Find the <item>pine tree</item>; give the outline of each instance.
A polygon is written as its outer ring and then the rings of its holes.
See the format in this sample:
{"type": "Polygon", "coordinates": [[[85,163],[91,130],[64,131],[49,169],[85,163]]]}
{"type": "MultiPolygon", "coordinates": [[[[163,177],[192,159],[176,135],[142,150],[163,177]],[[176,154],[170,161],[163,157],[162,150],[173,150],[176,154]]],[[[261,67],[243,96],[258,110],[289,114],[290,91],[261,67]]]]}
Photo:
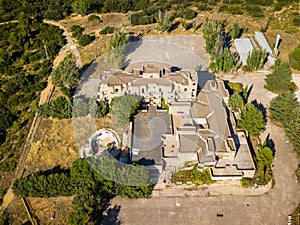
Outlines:
{"type": "Polygon", "coordinates": [[[262,112],[256,107],[252,104],[251,103],[247,103],[243,108],[241,112],[240,119],[238,122],[238,127],[245,129],[249,134],[251,136],[257,137],[265,128],[265,120],[262,112]]]}

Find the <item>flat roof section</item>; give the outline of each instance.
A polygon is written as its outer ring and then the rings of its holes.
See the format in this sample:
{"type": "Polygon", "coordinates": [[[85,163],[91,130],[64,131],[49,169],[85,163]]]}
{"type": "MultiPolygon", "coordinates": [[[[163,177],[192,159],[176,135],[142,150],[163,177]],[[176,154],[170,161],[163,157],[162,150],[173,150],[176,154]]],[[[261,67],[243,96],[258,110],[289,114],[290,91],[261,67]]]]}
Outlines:
{"type": "Polygon", "coordinates": [[[238,38],[234,40],[235,45],[239,54],[243,65],[246,65],[247,63],[248,54],[253,50],[253,46],[251,40],[248,38],[238,38]]]}
{"type": "Polygon", "coordinates": [[[265,49],[267,54],[271,54],[272,52],[272,51],[263,33],[261,32],[256,31],[255,34],[257,40],[262,48],[263,49],[265,49]]]}

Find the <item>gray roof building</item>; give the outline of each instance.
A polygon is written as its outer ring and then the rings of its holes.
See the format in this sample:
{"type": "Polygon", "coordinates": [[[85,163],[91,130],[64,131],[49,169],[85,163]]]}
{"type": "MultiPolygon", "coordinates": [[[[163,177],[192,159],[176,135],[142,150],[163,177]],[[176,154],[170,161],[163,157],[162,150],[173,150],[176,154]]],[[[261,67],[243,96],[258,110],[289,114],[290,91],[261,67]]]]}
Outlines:
{"type": "Polygon", "coordinates": [[[245,65],[247,64],[247,60],[249,53],[253,50],[253,46],[251,40],[248,38],[238,38],[234,40],[235,45],[243,65],[245,65]]]}
{"type": "Polygon", "coordinates": [[[256,31],[255,34],[255,36],[259,44],[262,48],[263,49],[265,49],[267,54],[271,54],[272,52],[272,51],[263,33],[261,32],[256,31]]]}

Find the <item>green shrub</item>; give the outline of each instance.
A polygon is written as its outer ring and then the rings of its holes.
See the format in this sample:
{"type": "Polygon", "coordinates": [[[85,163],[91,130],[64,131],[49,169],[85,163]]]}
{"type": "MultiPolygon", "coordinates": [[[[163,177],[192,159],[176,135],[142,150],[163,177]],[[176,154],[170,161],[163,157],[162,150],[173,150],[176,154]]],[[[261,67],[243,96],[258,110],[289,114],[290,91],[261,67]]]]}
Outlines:
{"type": "Polygon", "coordinates": [[[211,11],[212,9],[212,8],[208,6],[203,4],[198,4],[200,5],[197,5],[198,10],[203,11],[211,11]]]}
{"type": "Polygon", "coordinates": [[[71,28],[72,36],[76,38],[77,39],[81,36],[84,30],[85,29],[77,25],[73,25],[71,28]]]}
{"type": "Polygon", "coordinates": [[[292,89],[295,86],[293,86],[291,81],[292,77],[292,72],[290,69],[288,64],[287,63],[283,63],[276,67],[275,67],[272,73],[267,75],[267,76],[265,79],[266,83],[265,88],[270,91],[276,93],[280,94],[292,89]]]}
{"type": "Polygon", "coordinates": [[[211,178],[209,169],[206,169],[202,172],[200,172],[196,165],[190,170],[180,170],[175,173],[173,177],[173,181],[174,183],[181,182],[185,184],[189,182],[191,182],[197,186],[205,184],[211,184],[217,182],[211,179],[211,178]]]}
{"type": "Polygon", "coordinates": [[[90,15],[88,18],[88,21],[91,22],[95,21],[101,23],[104,21],[98,16],[94,15],[90,15]]]}
{"type": "Polygon", "coordinates": [[[114,32],[116,29],[117,31],[117,28],[109,26],[106,27],[99,32],[100,35],[109,34],[115,33],[114,32]]]}
{"type": "Polygon", "coordinates": [[[177,11],[176,16],[181,18],[189,20],[195,18],[197,16],[197,12],[194,11],[188,8],[183,8],[179,7],[181,8],[177,11]]]}
{"type": "Polygon", "coordinates": [[[291,67],[293,67],[295,69],[300,70],[300,45],[298,46],[289,54],[289,58],[291,67]]]}
{"type": "Polygon", "coordinates": [[[253,186],[254,183],[252,179],[246,178],[242,178],[241,181],[241,186],[245,188],[251,188],[249,187],[253,186]]]}
{"type": "Polygon", "coordinates": [[[95,38],[96,37],[87,34],[83,34],[85,35],[81,35],[78,39],[78,43],[82,46],[85,46],[91,43],[95,38]]]}

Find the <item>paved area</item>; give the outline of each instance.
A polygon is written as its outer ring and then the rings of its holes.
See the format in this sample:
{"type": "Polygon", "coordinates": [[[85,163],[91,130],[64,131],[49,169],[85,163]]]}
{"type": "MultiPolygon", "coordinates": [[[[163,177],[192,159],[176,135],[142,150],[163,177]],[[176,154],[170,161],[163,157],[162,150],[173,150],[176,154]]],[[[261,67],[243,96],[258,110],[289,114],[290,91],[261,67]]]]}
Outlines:
{"type": "MultiPolygon", "coordinates": [[[[295,154],[290,145],[282,129],[272,124],[270,126],[271,137],[275,144],[276,150],[276,156],[273,170],[275,181],[275,185],[267,194],[256,196],[247,196],[247,192],[251,192],[251,190],[246,190],[240,194],[245,196],[234,196],[212,197],[208,195],[201,197],[164,197],[148,199],[129,200],[117,198],[112,201],[112,207],[119,204],[121,207],[119,218],[122,224],[128,224],[132,225],[137,224],[205,224],[246,224],[276,224],[280,225],[286,223],[287,217],[297,206],[300,200],[299,184],[297,182],[296,177],[294,172],[299,164],[295,154]],[[217,217],[218,212],[224,215],[222,217],[217,217]]],[[[178,190],[177,196],[180,196],[182,190],[178,190]]]]}
{"type": "Polygon", "coordinates": [[[124,66],[127,66],[131,64],[144,63],[162,63],[167,64],[181,68],[188,69],[194,69],[197,65],[203,68],[207,68],[209,64],[209,55],[205,52],[203,48],[199,48],[198,46],[204,46],[204,41],[202,37],[194,35],[196,36],[148,36],[144,37],[141,41],[134,42],[129,44],[126,48],[124,66]]]}
{"type": "MultiPolygon", "coordinates": [[[[267,129],[264,135],[270,134],[270,138],[274,141],[276,153],[273,170],[274,178],[274,187],[266,193],[253,196],[252,190],[238,189],[229,186],[225,188],[218,189],[214,187],[206,189],[188,197],[186,193],[182,194],[182,190],[176,190],[156,198],[132,200],[117,198],[112,201],[111,207],[120,207],[119,218],[122,224],[128,224],[132,225],[137,224],[205,224],[246,224],[272,224],[279,225],[287,223],[287,216],[292,213],[297,206],[300,200],[300,187],[295,175],[295,171],[299,162],[283,130],[268,121],[267,129]],[[223,217],[218,217],[217,214],[223,214],[223,217]]],[[[249,98],[250,102],[254,100],[267,106],[272,98],[276,96],[263,88],[265,83],[264,79],[266,74],[259,74],[232,76],[225,76],[222,78],[235,82],[241,82],[252,87],[249,98]]]]}

